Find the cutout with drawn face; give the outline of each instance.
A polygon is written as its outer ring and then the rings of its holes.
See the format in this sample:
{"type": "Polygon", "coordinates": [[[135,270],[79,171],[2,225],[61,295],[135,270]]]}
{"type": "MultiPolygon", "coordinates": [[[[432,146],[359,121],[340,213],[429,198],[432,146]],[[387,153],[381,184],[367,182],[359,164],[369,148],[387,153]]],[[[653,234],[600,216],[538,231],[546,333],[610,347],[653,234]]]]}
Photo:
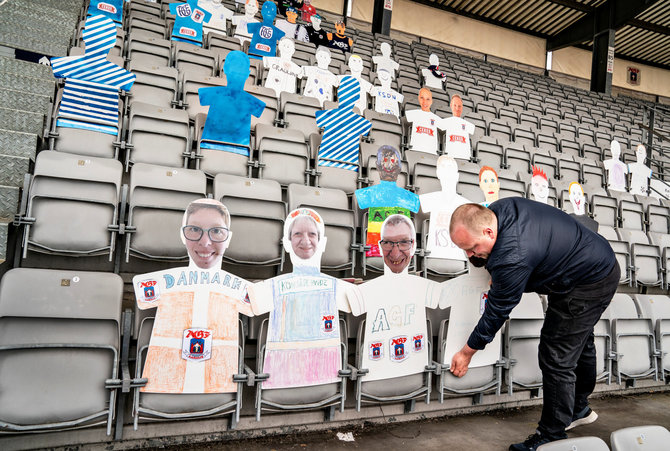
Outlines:
{"type": "Polygon", "coordinates": [[[619,142],[615,140],[612,140],[610,150],[611,150],[612,158],[615,160],[619,160],[621,151],[619,142]]]}
{"type": "Polygon", "coordinates": [[[641,144],[639,144],[636,148],[636,162],[640,164],[644,164],[647,155],[645,146],[641,144]]]}
{"type": "Polygon", "coordinates": [[[421,108],[422,111],[429,112],[432,105],[432,94],[430,90],[426,88],[422,88],[419,93],[418,97],[421,108]]]}
{"type": "Polygon", "coordinates": [[[310,21],[312,24],[314,30],[318,31],[322,28],[320,27],[321,23],[321,17],[317,14],[315,14],[310,17],[310,21]]]}
{"type": "Polygon", "coordinates": [[[294,24],[296,23],[297,18],[298,14],[295,8],[291,7],[286,10],[286,17],[288,22],[294,24]]]}
{"type": "Polygon", "coordinates": [[[391,75],[389,71],[385,69],[379,69],[377,72],[377,76],[380,82],[381,86],[385,88],[389,88],[392,80],[391,75]]]}
{"type": "Polygon", "coordinates": [[[315,57],[317,62],[317,66],[322,69],[327,69],[331,61],[331,54],[329,49],[322,46],[317,49],[315,57]]]}
{"type": "Polygon", "coordinates": [[[415,234],[413,226],[410,219],[403,215],[396,214],[388,217],[381,226],[381,239],[379,243],[385,265],[394,273],[402,273],[408,266],[414,253],[415,245],[415,234]]]}
{"type": "Polygon", "coordinates": [[[184,215],[181,233],[182,240],[186,246],[191,263],[202,269],[220,268],[223,255],[230,242],[233,233],[229,231],[229,216],[225,207],[219,202],[212,199],[202,199],[191,202],[184,215]]]}
{"type": "Polygon", "coordinates": [[[253,17],[258,11],[258,4],[257,0],[247,0],[245,3],[245,15],[248,17],[253,17]]]}
{"type": "Polygon", "coordinates": [[[396,182],[401,170],[401,166],[400,155],[397,149],[386,145],[379,148],[377,154],[377,168],[381,180],[386,181],[396,182]]]}
{"type": "Polygon", "coordinates": [[[585,196],[582,188],[580,184],[576,182],[572,182],[569,186],[569,198],[575,215],[585,215],[585,196]]]}
{"type": "Polygon", "coordinates": [[[545,172],[539,167],[533,166],[533,174],[531,182],[531,191],[536,201],[547,204],[548,200],[549,188],[548,184],[548,180],[545,172]]]}
{"type": "Polygon", "coordinates": [[[481,168],[479,176],[479,185],[485,196],[486,203],[490,203],[498,200],[499,196],[499,192],[500,186],[498,177],[496,172],[493,168],[486,166],[481,168]]]}
{"type": "Polygon", "coordinates": [[[463,105],[462,100],[459,95],[453,95],[450,103],[450,107],[452,111],[454,117],[461,117],[463,109],[463,105]]]}
{"type": "Polygon", "coordinates": [[[276,16],[277,10],[277,6],[271,1],[266,1],[263,5],[261,11],[264,23],[269,24],[273,23],[276,16]]]}
{"type": "Polygon", "coordinates": [[[308,216],[302,216],[294,221],[289,231],[292,249],[296,256],[304,260],[311,258],[317,250],[319,239],[318,229],[315,220],[308,216]]]}
{"type": "Polygon", "coordinates": [[[453,157],[447,155],[443,155],[438,158],[437,162],[436,173],[437,177],[440,181],[443,190],[452,193],[456,193],[456,188],[459,178],[458,169],[458,165],[456,161],[453,157]]]}
{"type": "Polygon", "coordinates": [[[341,37],[343,37],[346,30],[346,27],[343,21],[338,21],[333,25],[335,26],[336,34],[341,37]]]}
{"type": "Polygon", "coordinates": [[[286,60],[290,60],[295,52],[295,46],[293,40],[287,37],[283,37],[278,44],[279,51],[281,59],[286,60]]]}
{"type": "Polygon", "coordinates": [[[348,64],[348,66],[352,74],[361,74],[364,66],[362,58],[360,56],[352,54],[349,59],[348,64]]]}

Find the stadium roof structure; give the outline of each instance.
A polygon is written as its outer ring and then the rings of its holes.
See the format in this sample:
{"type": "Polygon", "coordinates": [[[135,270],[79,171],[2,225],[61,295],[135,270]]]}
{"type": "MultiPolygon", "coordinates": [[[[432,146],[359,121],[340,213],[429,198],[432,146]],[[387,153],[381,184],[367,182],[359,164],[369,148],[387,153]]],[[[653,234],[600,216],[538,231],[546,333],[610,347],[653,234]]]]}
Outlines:
{"type": "Polygon", "coordinates": [[[592,49],[594,32],[607,28],[608,21],[615,30],[615,56],[635,62],[670,69],[670,1],[666,0],[463,0],[412,0],[412,1],[467,17],[501,26],[521,32],[543,38],[547,40],[547,50],[555,50],[570,45],[588,49],[592,49]]]}

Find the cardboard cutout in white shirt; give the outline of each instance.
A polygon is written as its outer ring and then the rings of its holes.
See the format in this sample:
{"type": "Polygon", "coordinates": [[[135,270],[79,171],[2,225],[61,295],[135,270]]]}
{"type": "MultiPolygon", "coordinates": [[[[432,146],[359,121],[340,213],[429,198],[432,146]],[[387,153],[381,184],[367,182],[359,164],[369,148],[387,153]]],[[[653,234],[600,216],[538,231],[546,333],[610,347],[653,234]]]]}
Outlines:
{"type": "Polygon", "coordinates": [[[441,119],[438,127],[445,130],[445,154],[452,156],[454,158],[469,160],[472,155],[470,137],[475,131],[475,125],[468,121],[460,117],[452,116],[452,117],[441,119]]]}
{"type": "Polygon", "coordinates": [[[396,72],[399,68],[399,64],[391,58],[391,48],[389,44],[385,42],[383,42],[380,47],[381,55],[377,55],[373,57],[373,62],[375,65],[376,71],[378,72],[382,69],[389,71],[392,80],[393,78],[394,80],[396,72]]]}
{"type": "Polygon", "coordinates": [[[258,10],[257,0],[246,0],[245,5],[245,15],[234,15],[231,20],[234,26],[236,27],[234,37],[238,38],[242,46],[246,40],[251,42],[252,34],[247,31],[247,23],[256,23],[260,21],[254,17],[258,10]]]}
{"type": "Polygon", "coordinates": [[[399,103],[403,103],[404,96],[391,88],[391,78],[389,70],[381,69],[383,70],[378,70],[377,75],[382,86],[373,86],[370,91],[370,95],[374,98],[375,111],[381,113],[388,114],[392,114],[399,118],[399,103]]]}
{"type": "Polygon", "coordinates": [[[278,45],[280,57],[263,57],[263,66],[269,69],[264,87],[274,89],[278,99],[282,91],[292,93],[296,93],[296,79],[303,76],[302,68],[290,60],[295,51],[293,40],[285,37],[279,41],[278,45]]]}
{"type": "Polygon", "coordinates": [[[331,101],[333,97],[333,88],[339,85],[338,77],[328,69],[331,59],[331,55],[330,50],[326,47],[321,46],[317,49],[316,54],[317,66],[302,66],[303,77],[307,78],[304,90],[303,95],[316,98],[318,99],[322,108],[325,101],[331,101]]]}
{"type": "MultiPolygon", "coordinates": [[[[443,90],[446,82],[446,77],[442,78],[435,76],[432,71],[428,68],[423,68],[422,73],[426,86],[432,89],[443,90]]],[[[431,54],[429,58],[429,62],[431,66],[439,66],[439,59],[437,55],[431,54]]]]}
{"type": "Polygon", "coordinates": [[[436,155],[438,150],[438,128],[443,129],[443,123],[440,117],[429,111],[424,111],[420,109],[413,109],[415,110],[406,111],[405,116],[407,120],[411,125],[410,150],[423,152],[436,155]]]}
{"type": "Polygon", "coordinates": [[[628,166],[620,160],[620,144],[615,139],[611,143],[611,148],[612,158],[604,161],[603,163],[608,175],[608,188],[617,191],[626,191],[626,175],[628,172],[628,166]]]}
{"type": "Polygon", "coordinates": [[[639,144],[636,149],[636,163],[629,164],[629,172],[631,173],[630,188],[630,194],[637,194],[647,196],[648,194],[648,188],[649,180],[652,175],[652,170],[644,164],[646,157],[646,148],[641,144],[639,144]]]}
{"type": "Polygon", "coordinates": [[[234,12],[223,5],[221,1],[213,0],[198,0],[198,6],[206,10],[212,14],[210,20],[206,23],[203,24],[203,33],[215,32],[227,36],[227,21],[232,19],[234,15],[234,12]]]}

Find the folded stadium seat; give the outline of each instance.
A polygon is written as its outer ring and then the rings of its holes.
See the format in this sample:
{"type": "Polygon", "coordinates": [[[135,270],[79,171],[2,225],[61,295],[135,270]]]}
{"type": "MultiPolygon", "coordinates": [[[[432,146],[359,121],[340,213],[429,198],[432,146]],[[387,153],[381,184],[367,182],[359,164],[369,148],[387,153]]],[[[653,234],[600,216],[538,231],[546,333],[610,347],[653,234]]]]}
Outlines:
{"type": "Polygon", "coordinates": [[[481,203],[485,201],[484,193],[482,191],[479,185],[479,166],[475,165],[471,168],[464,167],[459,164],[459,180],[456,189],[457,193],[469,200],[470,202],[481,203]]]}
{"type": "MultiPolygon", "coordinates": [[[[440,280],[449,279],[467,273],[468,268],[466,260],[459,260],[443,258],[435,258],[430,256],[430,254],[422,254],[421,263],[421,271],[424,277],[434,280],[440,280]]],[[[421,243],[420,248],[423,250],[427,249],[429,236],[430,219],[426,218],[421,221],[421,227],[420,231],[421,237],[421,243]]]]}
{"type": "Polygon", "coordinates": [[[581,182],[582,178],[582,171],[580,162],[572,159],[571,155],[568,155],[561,153],[558,160],[558,168],[557,166],[560,181],[565,185],[568,185],[572,182],[581,182]]]}
{"type": "Polygon", "coordinates": [[[507,105],[512,108],[519,113],[525,111],[526,103],[526,98],[515,94],[510,94],[507,100],[507,105]]]}
{"type": "Polygon", "coordinates": [[[130,164],[141,163],[146,163],[177,167],[186,167],[191,149],[191,145],[188,113],[183,110],[165,108],[135,101],[130,109],[127,126],[128,134],[126,144],[127,151],[126,156],[126,169],[130,164]]]}
{"type": "Polygon", "coordinates": [[[237,144],[225,143],[218,141],[208,140],[204,141],[205,145],[203,146],[202,136],[207,116],[203,113],[198,113],[195,118],[194,133],[194,138],[196,143],[195,160],[195,168],[203,171],[207,176],[212,177],[220,173],[230,174],[242,176],[250,176],[252,169],[257,163],[253,158],[253,149],[237,144]],[[222,150],[227,147],[231,150],[222,150]]]}
{"type": "Polygon", "coordinates": [[[275,180],[284,186],[293,183],[307,184],[309,180],[310,168],[310,153],[303,134],[300,130],[289,128],[284,129],[265,124],[257,124],[256,129],[256,147],[258,154],[259,178],[275,180]]]}
{"type": "Polygon", "coordinates": [[[161,18],[161,11],[159,3],[142,2],[135,2],[135,4],[129,3],[128,7],[129,15],[131,15],[135,12],[145,13],[157,18],[161,18]]]}
{"type": "Polygon", "coordinates": [[[556,137],[554,132],[547,133],[546,131],[539,131],[536,135],[537,143],[537,147],[541,148],[544,153],[553,152],[559,152],[559,143],[556,137]]]}
{"type": "Polygon", "coordinates": [[[586,142],[582,142],[580,137],[577,142],[582,145],[582,150],[581,154],[584,159],[590,160],[594,163],[596,163],[600,166],[601,162],[603,159],[603,149],[596,146],[592,143],[588,142],[588,138],[584,140],[586,142]]]}
{"type": "MultiPolygon", "coordinates": [[[[361,168],[364,172],[360,175],[365,175],[364,183],[370,186],[379,183],[380,179],[377,169],[377,154],[379,147],[375,144],[361,142],[360,153],[361,168]]],[[[409,179],[408,165],[406,161],[402,161],[400,174],[398,175],[397,182],[397,186],[404,188],[408,185],[409,179]]]]}
{"type": "Polygon", "coordinates": [[[633,386],[636,379],[651,377],[658,381],[657,366],[657,354],[655,345],[654,326],[651,317],[639,312],[635,302],[629,295],[617,292],[602,316],[602,318],[609,319],[611,325],[612,345],[612,351],[614,355],[615,366],[614,370],[617,380],[617,384],[621,384],[623,379],[627,386],[633,386]]]}
{"type": "Polygon", "coordinates": [[[606,119],[598,119],[596,123],[599,130],[602,131],[611,132],[612,130],[612,119],[608,118],[604,118],[606,119]]]}
{"type": "Polygon", "coordinates": [[[231,229],[233,236],[222,260],[227,264],[244,265],[245,277],[255,279],[272,277],[278,274],[283,264],[283,250],[281,246],[284,221],[287,213],[286,203],[282,201],[282,192],[280,184],[273,180],[252,179],[219,173],[214,180],[214,198],[222,202],[229,210],[231,217],[231,229]],[[264,271],[264,275],[258,274],[264,271]]]}
{"type": "Polygon", "coordinates": [[[136,61],[148,66],[161,66],[166,67],[170,65],[172,56],[171,41],[167,40],[161,35],[155,34],[143,29],[137,29],[130,31],[128,35],[126,55],[127,60],[131,62],[136,61]]]}
{"type": "Polygon", "coordinates": [[[571,111],[564,111],[563,114],[563,120],[571,122],[574,125],[579,125],[579,116],[573,112],[571,111]]]}
{"type": "Polygon", "coordinates": [[[598,194],[590,191],[591,196],[590,210],[593,214],[594,219],[602,226],[609,226],[615,228],[619,228],[619,213],[618,202],[616,198],[602,194],[598,194]]]}
{"type": "Polygon", "coordinates": [[[110,126],[109,122],[93,119],[83,120],[76,118],[73,125],[60,122],[61,117],[67,121],[68,117],[59,115],[60,108],[63,98],[63,89],[59,87],[51,115],[52,119],[48,134],[49,144],[49,149],[78,155],[118,159],[118,152],[121,145],[123,130],[123,100],[119,98],[117,118],[118,126],[110,126]]]}
{"type": "Polygon", "coordinates": [[[344,271],[352,275],[355,267],[355,253],[360,247],[356,242],[356,218],[349,205],[349,200],[345,192],[337,189],[318,188],[296,184],[289,184],[287,193],[288,207],[289,212],[299,207],[314,208],[322,217],[325,224],[325,234],[328,238],[328,243],[321,261],[321,268],[325,271],[344,271]]]}
{"type": "Polygon", "coordinates": [[[544,109],[540,100],[532,99],[530,99],[530,93],[529,95],[529,99],[526,105],[526,108],[529,114],[532,114],[539,118],[539,117],[543,115],[544,109]]]}
{"type": "Polygon", "coordinates": [[[643,205],[634,198],[632,194],[617,192],[610,189],[610,196],[617,198],[619,207],[619,216],[621,220],[621,228],[642,231],[646,231],[645,216],[645,210],[643,205]]]}
{"type": "Polygon", "coordinates": [[[508,106],[498,106],[498,112],[500,120],[507,122],[507,123],[515,125],[519,123],[519,113],[514,107],[508,106]]]}
{"type": "MultiPolygon", "coordinates": [[[[493,86],[491,83],[491,91],[487,95],[487,101],[493,105],[498,109],[502,108],[502,107],[506,106],[506,99],[505,95],[499,92],[495,91],[493,86]]],[[[481,81],[480,82],[479,86],[482,86],[481,81]]]]}
{"type": "Polygon", "coordinates": [[[365,110],[363,116],[373,124],[368,136],[369,141],[379,148],[384,145],[389,145],[400,150],[402,145],[402,126],[395,115],[380,113],[370,110],[365,110]]]}
{"type": "Polygon", "coordinates": [[[119,226],[117,220],[123,168],[117,160],[89,157],[85,159],[76,155],[50,151],[42,151],[37,155],[34,172],[21,209],[22,214],[18,222],[25,225],[22,245],[24,259],[28,250],[43,253],[81,257],[85,256],[108,255],[111,262],[119,226]]]}
{"type": "Polygon", "coordinates": [[[600,193],[605,194],[606,178],[605,172],[599,160],[591,160],[585,159],[582,163],[582,167],[583,189],[593,194],[598,194],[600,193]]]}
{"type": "Polygon", "coordinates": [[[579,144],[573,139],[560,139],[559,144],[559,148],[564,158],[570,157],[575,161],[579,161],[582,159],[581,154],[581,148],[579,144]]]}
{"type": "Polygon", "coordinates": [[[419,195],[435,191],[441,191],[441,185],[437,177],[436,170],[437,156],[423,152],[407,151],[405,157],[408,164],[411,183],[406,189],[411,189],[419,195]]]}
{"type": "Polygon", "coordinates": [[[162,40],[166,38],[166,21],[160,17],[145,12],[137,11],[132,11],[129,15],[127,21],[127,30],[131,38],[139,32],[143,36],[147,38],[154,38],[158,40],[162,40]]]}
{"type": "MultiPolygon", "coordinates": [[[[479,87],[475,86],[471,86],[467,88],[465,93],[470,100],[476,105],[481,104],[479,103],[485,102],[486,95],[486,91],[479,87]]],[[[462,82],[462,77],[461,80],[462,82]]]]}
{"type": "Polygon", "coordinates": [[[183,262],[187,260],[187,253],[178,232],[181,228],[183,214],[190,201],[206,197],[206,176],[202,171],[186,169],[177,169],[161,166],[137,163],[130,170],[130,185],[128,197],[128,217],[125,229],[126,238],[125,245],[125,262],[128,263],[131,256],[145,260],[151,260],[175,262],[183,262]]]}
{"type": "MultiPolygon", "coordinates": [[[[585,142],[591,144],[595,144],[595,134],[592,128],[586,127],[581,125],[577,127],[577,135],[578,141],[583,143],[585,142]]],[[[607,147],[609,148],[609,142],[607,147]]]]}
{"type": "Polygon", "coordinates": [[[580,450],[597,451],[610,451],[610,450],[606,443],[600,438],[592,436],[586,437],[577,437],[560,440],[547,443],[538,447],[536,451],[576,451],[580,450]]]}
{"type": "Polygon", "coordinates": [[[219,62],[217,53],[210,50],[201,48],[185,42],[177,42],[173,41],[173,65],[178,71],[180,75],[185,76],[185,74],[192,76],[196,75],[203,76],[217,76],[219,62]]]}
{"type": "Polygon", "coordinates": [[[524,293],[520,302],[512,311],[503,331],[503,353],[505,365],[505,380],[510,396],[517,388],[535,390],[540,388],[542,384],[542,375],[538,360],[538,346],[540,339],[540,333],[544,320],[544,315],[542,299],[537,293],[524,293]]]}
{"type": "Polygon", "coordinates": [[[507,143],[512,141],[512,129],[508,123],[504,119],[494,119],[488,122],[488,136],[498,139],[498,142],[503,143],[507,143]]]}
{"type": "Polygon", "coordinates": [[[504,149],[502,145],[498,144],[498,140],[494,137],[489,136],[485,136],[480,138],[474,149],[477,162],[481,166],[489,166],[497,170],[505,167],[504,158],[504,149]]]}
{"type": "Polygon", "coordinates": [[[528,174],[531,170],[530,166],[531,158],[530,152],[527,151],[523,145],[516,143],[505,146],[504,161],[504,167],[515,173],[521,173],[528,174]]]}
{"type": "MultiPolygon", "coordinates": [[[[352,193],[361,186],[363,179],[362,169],[360,165],[361,161],[359,148],[359,160],[357,163],[357,170],[351,170],[329,166],[318,166],[320,146],[322,135],[314,133],[309,138],[309,152],[314,162],[312,172],[314,179],[314,185],[319,187],[330,188],[341,190],[348,194],[352,193]]],[[[326,161],[340,162],[340,160],[323,160],[326,161]]],[[[352,162],[343,162],[351,166],[352,162]]],[[[363,143],[363,141],[359,141],[359,145],[363,143]]]]}
{"type": "Polygon", "coordinates": [[[535,148],[531,153],[531,166],[536,166],[545,171],[551,185],[551,182],[561,177],[558,171],[558,158],[554,155],[558,155],[554,151],[548,150],[545,148],[535,148]]]}
{"type": "MultiPolygon", "coordinates": [[[[522,124],[513,127],[512,140],[516,144],[525,146],[536,147],[536,140],[535,131],[526,125],[522,124]]],[[[523,117],[523,113],[521,116],[523,117]]]]}
{"type": "Polygon", "coordinates": [[[280,108],[283,126],[297,130],[301,130],[306,140],[313,133],[319,133],[319,128],[316,124],[315,113],[322,109],[318,99],[314,98],[286,92],[282,92],[280,98],[280,108]]]}
{"type": "Polygon", "coordinates": [[[226,82],[225,78],[187,73],[181,75],[181,89],[180,93],[181,105],[186,111],[190,120],[195,120],[196,115],[200,113],[207,113],[209,109],[209,105],[204,106],[200,104],[198,91],[200,88],[226,86],[226,82]]]}
{"type": "Polygon", "coordinates": [[[558,134],[556,135],[557,139],[561,140],[576,141],[577,133],[577,129],[570,121],[562,120],[558,122],[558,134]]]}
{"type": "Polygon", "coordinates": [[[670,431],[662,426],[652,425],[646,426],[637,426],[620,429],[611,433],[610,438],[610,443],[612,447],[612,451],[658,450],[666,448],[670,438],[670,431]]]}
{"type": "Polygon", "coordinates": [[[662,252],[660,247],[650,243],[648,236],[644,231],[620,228],[618,232],[621,241],[627,242],[630,246],[632,277],[631,283],[635,287],[651,287],[662,286],[663,282],[662,265],[662,252]]]}
{"type": "Polygon", "coordinates": [[[231,36],[224,36],[218,33],[211,33],[207,33],[205,43],[205,47],[218,55],[219,63],[223,64],[228,53],[232,51],[242,51],[239,39],[231,36]]]}
{"type": "Polygon", "coordinates": [[[76,429],[105,423],[107,435],[111,434],[112,422],[116,405],[116,390],[122,386],[119,377],[121,305],[124,281],[116,274],[95,272],[17,268],[9,271],[5,274],[0,285],[0,347],[0,430],[4,432],[21,433],[76,429]]]}
{"type": "Polygon", "coordinates": [[[589,116],[581,116],[580,121],[583,126],[587,126],[592,128],[593,129],[597,128],[596,127],[596,120],[589,116]]]}
{"type": "Polygon", "coordinates": [[[516,174],[512,171],[508,170],[504,171],[502,169],[499,173],[500,190],[499,195],[500,199],[511,197],[525,197],[526,187],[525,183],[517,179],[516,174]]]}
{"type": "Polygon", "coordinates": [[[142,102],[165,108],[172,108],[177,104],[178,80],[178,71],[174,68],[159,66],[147,66],[140,62],[136,61],[132,61],[129,65],[129,70],[136,75],[136,79],[128,95],[127,108],[135,102],[142,102]]]}
{"type": "Polygon", "coordinates": [[[670,356],[667,354],[670,349],[670,298],[666,295],[648,295],[636,294],[634,297],[642,316],[651,319],[653,324],[656,342],[657,357],[660,376],[662,380],[667,382],[670,375],[670,356]]]}
{"type": "MultiPolygon", "coordinates": [[[[543,118],[546,122],[546,126],[551,127],[553,121],[555,123],[562,118],[561,111],[558,109],[558,105],[551,105],[546,107],[544,113],[545,117],[540,119],[542,123],[543,118]]],[[[558,127],[556,123],[556,126],[553,131],[557,131],[558,127]]]]}

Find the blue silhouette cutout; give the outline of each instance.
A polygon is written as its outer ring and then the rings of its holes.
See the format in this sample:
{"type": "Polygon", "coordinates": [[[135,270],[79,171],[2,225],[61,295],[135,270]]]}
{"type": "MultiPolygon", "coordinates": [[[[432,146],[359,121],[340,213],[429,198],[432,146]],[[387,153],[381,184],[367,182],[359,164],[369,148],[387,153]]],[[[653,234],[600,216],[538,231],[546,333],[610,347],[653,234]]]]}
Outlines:
{"type": "Polygon", "coordinates": [[[202,8],[198,7],[198,0],[189,0],[184,3],[174,3],[170,4],[170,12],[176,16],[171,39],[177,41],[187,42],[197,46],[202,46],[203,30],[203,23],[209,21],[212,15],[211,13],[202,8]]]}
{"type": "Polygon", "coordinates": [[[201,105],[210,105],[202,136],[200,146],[202,148],[226,151],[249,156],[251,116],[260,117],[265,107],[265,103],[244,90],[244,84],[249,75],[249,57],[241,51],[232,51],[227,55],[224,65],[224,70],[228,86],[200,88],[198,92],[201,105]]]}
{"type": "Polygon", "coordinates": [[[248,50],[249,56],[261,60],[263,56],[276,56],[276,48],[277,42],[286,34],[281,30],[273,25],[277,10],[276,4],[271,1],[267,0],[263,5],[262,9],[263,23],[251,23],[247,24],[247,31],[253,36],[248,50]]]}

